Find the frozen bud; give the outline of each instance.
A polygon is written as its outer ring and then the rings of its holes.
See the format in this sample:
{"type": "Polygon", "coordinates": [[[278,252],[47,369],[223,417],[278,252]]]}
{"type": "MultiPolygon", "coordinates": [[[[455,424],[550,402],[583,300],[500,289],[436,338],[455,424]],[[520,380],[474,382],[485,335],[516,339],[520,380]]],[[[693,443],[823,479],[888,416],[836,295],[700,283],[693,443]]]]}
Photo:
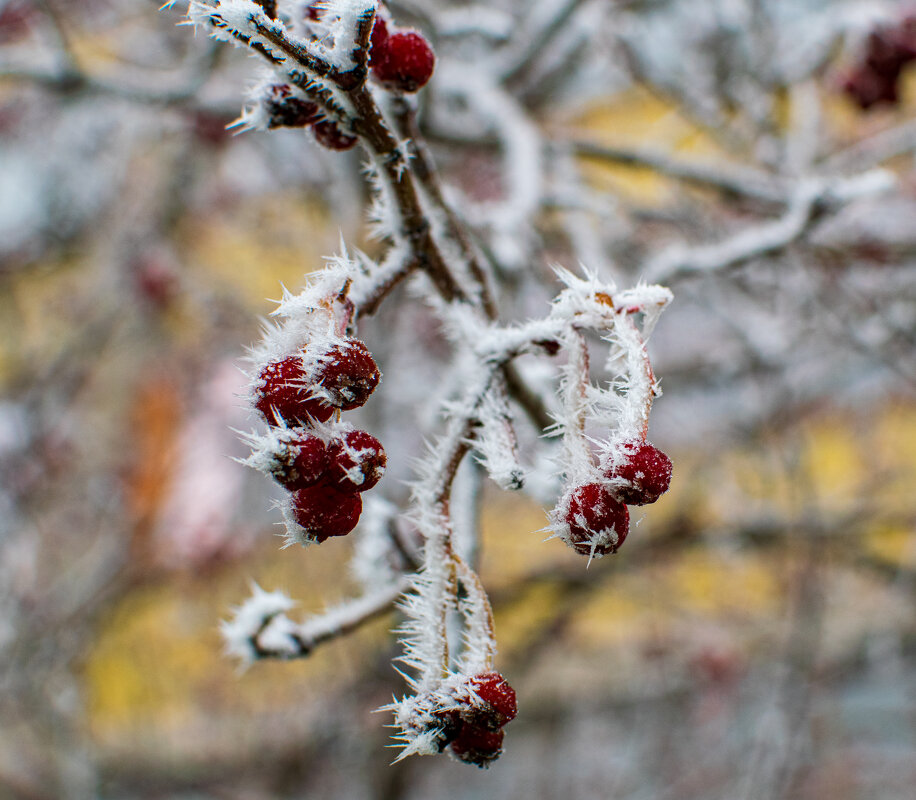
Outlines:
{"type": "Polygon", "coordinates": [[[607,484],[590,483],[571,488],[561,501],[558,511],[562,528],[561,537],[578,552],[584,555],[594,555],[601,556],[616,552],[628,535],[629,515],[626,506],[615,498],[607,484]]]}
{"type": "Polygon", "coordinates": [[[656,502],[669,488],[672,472],[672,463],[666,454],[645,441],[624,446],[625,458],[621,463],[615,465],[606,472],[607,478],[615,483],[623,481],[624,485],[617,485],[614,490],[617,497],[621,502],[630,505],[646,505],[656,502]]]}
{"type": "Polygon", "coordinates": [[[461,716],[467,723],[493,730],[501,728],[514,719],[517,713],[516,692],[499,672],[489,672],[474,676],[469,682],[469,686],[480,702],[471,701],[467,706],[461,709],[461,716]]]}
{"type": "Polygon", "coordinates": [[[296,491],[292,497],[292,515],[295,522],[320,543],[330,537],[343,536],[351,532],[358,522],[362,508],[362,503],[359,494],[342,492],[330,486],[320,485],[296,491]]]}
{"type": "Polygon", "coordinates": [[[267,126],[272,129],[283,127],[299,128],[309,126],[320,120],[320,107],[315,103],[296,96],[288,84],[274,84],[269,87],[268,96],[264,103],[268,121],[267,126]]]}
{"type": "Polygon", "coordinates": [[[384,449],[378,439],[366,432],[359,430],[353,430],[332,441],[328,448],[328,458],[329,462],[328,477],[330,483],[340,490],[348,492],[363,492],[375,486],[383,475],[386,467],[387,459],[384,449]]]}
{"type": "Polygon", "coordinates": [[[460,760],[466,763],[474,764],[482,768],[486,768],[501,755],[504,734],[502,730],[493,731],[472,725],[464,725],[450,745],[451,752],[460,760]]]}
{"type": "Polygon", "coordinates": [[[357,137],[344,133],[335,122],[328,120],[321,120],[313,125],[312,130],[316,141],[321,145],[327,149],[338,151],[345,151],[350,149],[356,145],[358,140],[357,137]]]}
{"type": "Polygon", "coordinates": [[[324,421],[329,419],[334,409],[321,399],[313,395],[313,390],[306,376],[301,356],[293,355],[267,364],[260,372],[254,390],[254,406],[270,424],[280,424],[281,420],[292,424],[306,424],[313,419],[324,421]]]}
{"type": "Polygon", "coordinates": [[[356,339],[347,339],[342,344],[334,345],[318,357],[320,363],[315,372],[315,382],[320,384],[330,404],[343,410],[350,410],[362,406],[375,389],[381,377],[377,365],[369,351],[363,343],[356,339]]]}
{"type": "Polygon", "coordinates": [[[278,482],[290,491],[294,491],[315,485],[325,476],[329,461],[326,445],[319,437],[309,434],[303,434],[284,443],[274,455],[270,465],[270,473],[278,482]]]}

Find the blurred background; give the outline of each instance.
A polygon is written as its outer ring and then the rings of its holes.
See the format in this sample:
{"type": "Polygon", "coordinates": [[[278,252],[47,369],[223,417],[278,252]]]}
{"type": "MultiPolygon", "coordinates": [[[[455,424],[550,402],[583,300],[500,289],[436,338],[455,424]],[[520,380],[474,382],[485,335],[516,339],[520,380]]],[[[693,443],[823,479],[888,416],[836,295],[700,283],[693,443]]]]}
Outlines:
{"type": "MultiPolygon", "coordinates": [[[[517,689],[521,714],[508,730],[505,755],[487,772],[441,758],[411,759],[391,767],[386,715],[372,712],[404,688],[392,666],[394,613],[294,663],[258,663],[242,673],[223,653],[217,625],[248,595],[250,582],[287,591],[307,614],[359,591],[348,566],[350,541],[281,552],[270,482],[230,460],[245,453],[232,429],[250,427],[240,360],[284,286],[294,289],[345,241],[378,255],[365,227],[366,192],[358,153],[322,152],[303,131],[227,132],[259,67],[251,57],[178,26],[185,8],[159,9],[159,0],[0,0],[0,799],[541,798],[904,800],[916,784],[916,121],[916,10],[903,3],[790,0],[407,2],[389,4],[396,20],[419,25],[436,44],[440,68],[422,98],[422,125],[450,193],[488,264],[508,319],[542,314],[555,291],[550,265],[585,263],[625,285],[660,274],[676,295],[649,345],[664,392],[653,413],[652,439],[675,461],[672,491],[644,513],[620,554],[589,565],[541,533],[549,500],[482,487],[480,569],[496,609],[500,669],[517,689]],[[469,99],[448,82],[448,64],[488,71],[496,89],[469,99]],[[895,179],[880,191],[847,189],[879,167],[895,179]]],[[[378,406],[366,419],[388,448],[392,467],[379,492],[402,504],[419,444],[414,421],[433,431],[437,413],[407,369],[419,358],[440,375],[448,349],[409,292],[400,292],[361,331],[386,373],[378,406]]]]}

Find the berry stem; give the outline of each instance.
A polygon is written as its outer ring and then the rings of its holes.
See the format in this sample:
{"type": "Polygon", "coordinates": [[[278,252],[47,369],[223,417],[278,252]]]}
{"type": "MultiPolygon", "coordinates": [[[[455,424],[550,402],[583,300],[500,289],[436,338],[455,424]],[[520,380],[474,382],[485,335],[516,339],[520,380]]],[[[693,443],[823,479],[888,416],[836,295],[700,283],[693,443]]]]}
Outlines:
{"type": "Polygon", "coordinates": [[[352,128],[361,136],[393,193],[400,218],[400,236],[407,242],[416,267],[427,273],[445,302],[463,301],[469,302],[470,298],[455,278],[434,238],[430,224],[421,204],[412,170],[400,148],[399,143],[388,127],[367,86],[360,86],[348,92],[357,114],[352,128]]]}
{"type": "Polygon", "coordinates": [[[628,383],[625,411],[621,418],[619,435],[625,440],[645,440],[648,433],[649,416],[653,400],[657,393],[656,382],[644,340],[631,315],[625,312],[618,312],[614,318],[614,333],[625,354],[628,383]]]}
{"type": "Polygon", "coordinates": [[[587,343],[583,334],[577,327],[570,326],[566,333],[566,347],[569,359],[564,380],[565,384],[564,403],[568,417],[564,430],[564,443],[567,453],[567,463],[581,467],[592,464],[592,457],[588,441],[585,435],[585,429],[589,405],[588,401],[589,377],[589,357],[587,343]]]}

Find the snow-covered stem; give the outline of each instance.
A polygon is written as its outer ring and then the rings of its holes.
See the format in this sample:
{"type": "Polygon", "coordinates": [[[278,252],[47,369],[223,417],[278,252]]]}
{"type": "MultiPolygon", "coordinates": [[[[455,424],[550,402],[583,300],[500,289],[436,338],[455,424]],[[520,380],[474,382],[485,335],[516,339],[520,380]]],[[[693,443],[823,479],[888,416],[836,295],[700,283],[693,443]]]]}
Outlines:
{"type": "Polygon", "coordinates": [[[403,577],[393,583],[366,595],[343,602],[297,624],[286,617],[286,612],[293,608],[295,603],[278,592],[268,593],[255,586],[253,596],[236,610],[232,619],[223,623],[222,630],[229,652],[247,662],[264,659],[291,659],[308,657],[318,645],[345,635],[372,620],[392,610],[395,601],[408,587],[408,580],[403,577]]]}

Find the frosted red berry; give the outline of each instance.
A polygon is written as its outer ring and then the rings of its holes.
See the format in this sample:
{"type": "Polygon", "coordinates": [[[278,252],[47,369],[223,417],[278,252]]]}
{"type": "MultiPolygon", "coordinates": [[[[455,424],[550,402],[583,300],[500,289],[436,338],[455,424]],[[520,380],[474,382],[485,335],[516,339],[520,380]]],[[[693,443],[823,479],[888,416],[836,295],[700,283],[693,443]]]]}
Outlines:
{"type": "Polygon", "coordinates": [[[568,528],[568,543],[578,552],[584,555],[605,555],[616,552],[627,537],[629,524],[629,514],[626,506],[617,499],[606,484],[591,483],[574,487],[561,502],[561,511],[562,521],[568,528]]]}
{"type": "Polygon", "coordinates": [[[269,363],[260,371],[255,391],[255,407],[270,424],[280,424],[281,420],[287,423],[298,424],[305,424],[314,419],[325,421],[329,419],[334,409],[320,398],[312,396],[312,388],[307,384],[301,356],[290,356],[269,363]]]}
{"type": "Polygon", "coordinates": [[[294,491],[315,485],[324,478],[328,468],[329,459],[325,443],[315,435],[304,434],[287,443],[275,454],[270,470],[272,476],[287,489],[294,491]]]}
{"type": "Polygon", "coordinates": [[[493,730],[501,728],[514,719],[517,713],[516,692],[499,672],[489,672],[477,675],[470,679],[469,685],[481,703],[471,703],[466,709],[462,709],[462,718],[467,722],[476,726],[493,730]]]}
{"type": "Polygon", "coordinates": [[[343,344],[334,346],[320,357],[320,365],[315,372],[315,382],[320,383],[330,404],[343,410],[350,410],[362,406],[375,389],[380,379],[379,369],[370,352],[362,342],[356,339],[347,339],[343,344]]]}
{"type": "Polygon", "coordinates": [[[320,117],[320,109],[316,103],[302,99],[294,95],[291,88],[288,84],[275,84],[269,87],[269,96],[265,103],[265,107],[268,117],[268,127],[272,129],[280,127],[306,127],[318,121],[320,117]]]}
{"type": "Polygon", "coordinates": [[[480,767],[486,767],[501,755],[504,734],[502,730],[492,731],[472,725],[464,725],[460,730],[450,745],[451,752],[459,759],[464,762],[474,764],[480,767]]]}
{"type": "Polygon", "coordinates": [[[672,472],[672,463],[666,454],[645,441],[625,448],[626,457],[623,462],[614,466],[605,473],[610,480],[625,480],[625,485],[614,487],[615,494],[621,502],[630,505],[644,505],[656,502],[669,488],[672,472]]]}
{"type": "Polygon", "coordinates": [[[435,63],[435,56],[431,47],[424,37],[415,31],[398,31],[391,33],[373,56],[371,67],[376,78],[387,87],[401,92],[416,92],[427,83],[433,74],[435,63]]]}
{"type": "Polygon", "coordinates": [[[312,130],[317,142],[327,149],[338,151],[345,151],[350,149],[356,145],[358,140],[357,137],[344,133],[335,122],[328,120],[321,120],[313,125],[312,130]]]}
{"type": "Polygon", "coordinates": [[[358,522],[362,508],[362,502],[359,494],[341,492],[330,486],[320,485],[296,491],[292,497],[292,514],[296,523],[306,530],[309,535],[322,542],[330,537],[343,536],[352,531],[358,522]]]}
{"type": "Polygon", "coordinates": [[[333,440],[328,447],[328,481],[334,486],[342,491],[353,492],[363,492],[375,486],[384,473],[387,461],[386,453],[378,439],[365,431],[353,430],[333,440]]]}

